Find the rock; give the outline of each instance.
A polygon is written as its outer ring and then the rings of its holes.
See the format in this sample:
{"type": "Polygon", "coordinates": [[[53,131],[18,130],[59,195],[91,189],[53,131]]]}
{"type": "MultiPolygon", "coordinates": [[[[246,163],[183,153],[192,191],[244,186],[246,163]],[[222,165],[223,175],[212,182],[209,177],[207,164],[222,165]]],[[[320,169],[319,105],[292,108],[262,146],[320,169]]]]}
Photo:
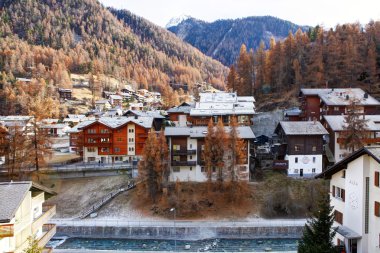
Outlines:
{"type": "Polygon", "coordinates": [[[143,243],[142,248],[146,248],[147,246],[148,245],[144,244],[143,243]]]}
{"type": "Polygon", "coordinates": [[[185,245],[185,250],[190,250],[191,246],[188,244],[185,245]]]}
{"type": "Polygon", "coordinates": [[[267,252],[269,252],[273,250],[269,247],[268,247],[264,249],[266,253],[267,252]]]}
{"type": "Polygon", "coordinates": [[[90,216],[90,218],[93,218],[97,217],[98,214],[95,212],[96,213],[91,213],[90,216]]]}

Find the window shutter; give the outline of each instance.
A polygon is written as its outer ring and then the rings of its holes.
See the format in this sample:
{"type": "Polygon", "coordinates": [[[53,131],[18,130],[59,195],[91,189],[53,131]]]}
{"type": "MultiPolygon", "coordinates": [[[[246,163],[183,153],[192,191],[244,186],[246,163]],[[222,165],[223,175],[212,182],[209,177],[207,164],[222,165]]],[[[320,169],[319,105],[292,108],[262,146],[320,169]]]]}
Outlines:
{"type": "Polygon", "coordinates": [[[379,172],[375,172],[375,181],[374,179],[375,183],[375,186],[379,187],[379,172]]]}
{"type": "Polygon", "coordinates": [[[375,202],[374,208],[375,208],[374,212],[375,216],[380,217],[380,203],[379,202],[375,202]]]}
{"type": "Polygon", "coordinates": [[[335,186],[332,186],[332,196],[335,197],[335,186]]]}
{"type": "Polygon", "coordinates": [[[341,191],[341,197],[343,201],[344,203],[345,201],[345,191],[343,188],[341,191]]]}

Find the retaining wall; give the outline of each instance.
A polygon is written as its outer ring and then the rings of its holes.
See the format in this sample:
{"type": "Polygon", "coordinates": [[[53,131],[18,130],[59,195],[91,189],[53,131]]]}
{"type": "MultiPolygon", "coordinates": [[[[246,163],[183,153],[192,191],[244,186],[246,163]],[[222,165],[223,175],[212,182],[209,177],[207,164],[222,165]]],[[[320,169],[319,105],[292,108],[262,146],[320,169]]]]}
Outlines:
{"type": "Polygon", "coordinates": [[[129,227],[97,226],[92,227],[88,226],[57,226],[57,235],[62,236],[89,238],[112,238],[135,239],[174,239],[195,240],[211,238],[239,239],[276,238],[300,238],[304,227],[303,226],[267,227],[175,227],[129,227]]]}

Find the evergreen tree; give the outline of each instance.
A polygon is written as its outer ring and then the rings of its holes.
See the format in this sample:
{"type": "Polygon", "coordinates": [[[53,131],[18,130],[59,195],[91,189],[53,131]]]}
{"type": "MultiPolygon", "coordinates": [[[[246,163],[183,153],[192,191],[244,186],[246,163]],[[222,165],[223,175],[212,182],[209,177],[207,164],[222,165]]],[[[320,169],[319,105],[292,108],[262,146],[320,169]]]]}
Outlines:
{"type": "Polygon", "coordinates": [[[318,209],[314,212],[312,217],[305,226],[302,237],[299,243],[298,253],[336,253],[337,251],[333,244],[333,239],[336,233],[332,228],[334,221],[334,215],[332,212],[333,209],[330,205],[330,199],[328,194],[323,194],[318,201],[318,209]]]}

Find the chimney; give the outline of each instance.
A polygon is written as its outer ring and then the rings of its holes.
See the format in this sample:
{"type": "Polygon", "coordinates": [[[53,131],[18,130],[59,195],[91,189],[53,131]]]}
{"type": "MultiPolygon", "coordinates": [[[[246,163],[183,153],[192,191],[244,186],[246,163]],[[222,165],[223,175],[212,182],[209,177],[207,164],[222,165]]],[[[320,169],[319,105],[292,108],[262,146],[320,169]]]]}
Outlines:
{"type": "Polygon", "coordinates": [[[369,96],[367,92],[364,93],[364,98],[367,99],[368,99],[368,95],[369,96]]]}
{"type": "Polygon", "coordinates": [[[313,117],[313,124],[315,125],[317,121],[317,118],[315,117],[313,117]]]}
{"type": "Polygon", "coordinates": [[[133,116],[136,118],[134,119],[138,119],[138,115],[133,116]]]}

